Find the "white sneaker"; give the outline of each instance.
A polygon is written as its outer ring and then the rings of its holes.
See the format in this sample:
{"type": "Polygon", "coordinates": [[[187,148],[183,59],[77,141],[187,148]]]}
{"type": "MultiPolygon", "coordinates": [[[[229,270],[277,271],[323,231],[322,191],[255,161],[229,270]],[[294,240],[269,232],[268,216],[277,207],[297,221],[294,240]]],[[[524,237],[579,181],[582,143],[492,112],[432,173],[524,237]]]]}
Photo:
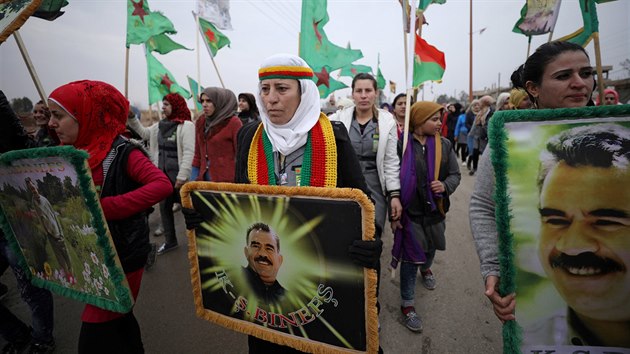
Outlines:
{"type": "Polygon", "coordinates": [[[462,162],[462,166],[467,166],[467,162],[462,162]]]}
{"type": "Polygon", "coordinates": [[[174,203],[172,209],[173,212],[177,212],[181,210],[181,204],[177,203],[174,203]]]}

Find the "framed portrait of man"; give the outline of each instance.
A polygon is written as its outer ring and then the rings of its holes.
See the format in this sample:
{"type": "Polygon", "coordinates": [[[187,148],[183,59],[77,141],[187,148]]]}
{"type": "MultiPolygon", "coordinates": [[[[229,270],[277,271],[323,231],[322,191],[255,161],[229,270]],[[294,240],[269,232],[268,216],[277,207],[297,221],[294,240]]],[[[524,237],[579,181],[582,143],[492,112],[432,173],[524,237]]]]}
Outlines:
{"type": "Polygon", "coordinates": [[[495,197],[501,268],[501,294],[516,292],[516,321],[505,323],[504,342],[510,352],[535,353],[573,353],[577,351],[593,353],[630,353],[630,227],[630,106],[615,106],[549,110],[498,112],[492,119],[489,132],[496,183],[495,197]]]}
{"type": "Polygon", "coordinates": [[[0,223],[9,247],[18,257],[19,263],[34,285],[48,289],[58,294],[113,311],[128,312],[133,304],[133,299],[109,232],[87,164],[87,153],[68,146],[13,151],[0,155],[0,223]]]}
{"type": "Polygon", "coordinates": [[[18,30],[37,9],[43,0],[0,0],[0,44],[6,40],[14,31],[18,30]]]}
{"type": "Polygon", "coordinates": [[[374,208],[368,198],[360,190],[305,187],[282,187],[203,182],[191,182],[182,188],[183,206],[195,209],[205,220],[197,229],[189,231],[189,256],[192,268],[192,284],[198,316],[231,329],[273,342],[309,352],[352,353],[372,353],[378,350],[378,323],[376,311],[376,273],[355,264],[348,255],[348,248],[354,240],[374,238],[374,208]]]}

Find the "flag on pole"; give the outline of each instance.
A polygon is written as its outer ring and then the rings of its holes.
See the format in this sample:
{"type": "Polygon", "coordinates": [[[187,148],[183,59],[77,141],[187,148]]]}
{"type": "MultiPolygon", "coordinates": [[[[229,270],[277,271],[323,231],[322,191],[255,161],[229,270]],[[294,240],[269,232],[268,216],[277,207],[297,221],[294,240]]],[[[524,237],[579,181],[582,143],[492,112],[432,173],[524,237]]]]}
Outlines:
{"type": "Polygon", "coordinates": [[[149,104],[153,104],[162,100],[164,96],[170,93],[177,93],[187,99],[191,97],[190,93],[179,85],[177,83],[174,77],[169,70],[165,68],[163,64],[158,61],[147,49],[146,51],[148,84],[149,92],[149,104]]]}
{"type": "Polygon", "coordinates": [[[424,12],[428,7],[431,4],[443,4],[447,1],[445,0],[420,0],[419,4],[418,9],[424,12]]]}
{"type": "Polygon", "coordinates": [[[52,21],[64,14],[65,12],[60,9],[68,5],[68,1],[64,0],[44,0],[40,5],[32,16],[44,19],[50,21],[52,21]]]}
{"type": "Polygon", "coordinates": [[[202,18],[199,18],[199,29],[201,33],[207,48],[211,55],[215,57],[219,49],[220,49],[226,46],[230,47],[230,39],[221,32],[210,22],[202,18]]]}
{"type": "Polygon", "coordinates": [[[319,71],[326,66],[331,71],[341,68],[363,57],[362,51],[339,47],[329,41],[324,29],[329,19],[327,11],[327,0],[320,0],[318,1],[302,1],[301,28],[300,37],[299,56],[305,60],[314,71],[319,71]]]}
{"type": "Polygon", "coordinates": [[[230,7],[229,0],[197,0],[197,15],[214,24],[218,29],[227,30],[232,30],[231,17],[229,11],[230,7]]]}
{"type": "Polygon", "coordinates": [[[161,54],[166,54],[174,50],[182,49],[187,50],[192,50],[178,43],[171,39],[168,35],[164,34],[160,34],[150,38],[146,43],[148,50],[157,52],[161,54]]]}
{"type": "Polygon", "coordinates": [[[409,0],[398,0],[401,7],[402,12],[403,28],[404,32],[409,33],[410,31],[410,19],[411,7],[408,1],[409,0]]]}
{"type": "Polygon", "coordinates": [[[370,66],[357,64],[350,64],[348,65],[343,67],[340,72],[340,76],[354,77],[355,76],[360,73],[372,73],[372,69],[370,66]]]}
{"type": "Polygon", "coordinates": [[[348,86],[341,82],[334,79],[330,76],[329,67],[325,66],[318,71],[314,71],[314,80],[319,91],[320,97],[324,98],[328,96],[333,92],[340,89],[347,88],[348,86]]]}
{"type": "Polygon", "coordinates": [[[414,57],[413,80],[413,86],[416,87],[426,81],[438,81],[442,79],[446,66],[444,53],[426,42],[426,41],[416,34],[415,53],[414,57]]]}
{"type": "Polygon", "coordinates": [[[521,10],[521,17],[516,23],[512,31],[529,36],[545,34],[553,31],[557,20],[560,8],[561,0],[548,0],[543,2],[535,0],[527,0],[526,3],[521,10]]]}
{"type": "Polygon", "coordinates": [[[191,77],[187,76],[188,82],[191,90],[192,96],[192,98],[195,103],[196,109],[197,111],[201,111],[204,109],[199,101],[199,95],[202,90],[204,90],[205,89],[201,86],[194,80],[191,77]]]}
{"type": "Polygon", "coordinates": [[[592,38],[594,33],[599,32],[598,28],[599,24],[596,9],[596,4],[607,2],[611,0],[579,0],[581,12],[582,11],[583,27],[573,33],[556,40],[559,41],[566,41],[578,44],[584,47],[586,47],[592,38]]]}
{"type": "Polygon", "coordinates": [[[157,12],[151,12],[148,5],[147,0],[127,0],[128,15],[127,18],[127,29],[126,46],[128,47],[132,44],[140,44],[144,43],[154,36],[165,33],[173,34],[177,33],[171,21],[161,13],[157,12]]]}
{"type": "Polygon", "coordinates": [[[386,81],[383,75],[382,74],[380,67],[380,53],[379,53],[377,61],[377,78],[376,76],[377,83],[377,87],[379,90],[383,90],[384,89],[386,85],[386,81]]]}

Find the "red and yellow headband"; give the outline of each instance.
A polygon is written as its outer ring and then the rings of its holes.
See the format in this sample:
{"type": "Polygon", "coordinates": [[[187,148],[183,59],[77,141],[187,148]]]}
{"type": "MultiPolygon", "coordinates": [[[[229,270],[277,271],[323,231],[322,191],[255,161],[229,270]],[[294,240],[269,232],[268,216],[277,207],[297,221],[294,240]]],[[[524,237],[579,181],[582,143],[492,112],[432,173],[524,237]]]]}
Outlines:
{"type": "Polygon", "coordinates": [[[294,66],[272,66],[259,69],[259,80],[272,79],[294,79],[298,80],[303,79],[311,79],[314,75],[312,69],[308,67],[294,66]]]}

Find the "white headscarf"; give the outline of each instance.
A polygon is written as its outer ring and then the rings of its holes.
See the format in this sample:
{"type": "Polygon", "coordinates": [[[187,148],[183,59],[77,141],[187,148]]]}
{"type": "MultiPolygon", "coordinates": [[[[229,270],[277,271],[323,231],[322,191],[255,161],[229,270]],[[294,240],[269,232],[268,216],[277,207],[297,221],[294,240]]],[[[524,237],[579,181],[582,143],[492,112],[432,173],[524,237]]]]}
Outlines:
{"type": "MultiPolygon", "coordinates": [[[[285,156],[295,151],[306,144],[308,133],[318,121],[320,115],[321,107],[318,88],[313,80],[309,79],[299,79],[296,77],[300,84],[301,92],[301,101],[294,115],[288,123],[281,125],[275,124],[270,121],[267,111],[260,94],[261,86],[259,82],[259,88],[255,95],[257,104],[262,122],[265,130],[273,147],[273,151],[278,151],[285,156]]],[[[310,68],[306,62],[298,56],[287,54],[277,54],[264,60],[260,69],[277,66],[281,66],[310,68]]]]}

